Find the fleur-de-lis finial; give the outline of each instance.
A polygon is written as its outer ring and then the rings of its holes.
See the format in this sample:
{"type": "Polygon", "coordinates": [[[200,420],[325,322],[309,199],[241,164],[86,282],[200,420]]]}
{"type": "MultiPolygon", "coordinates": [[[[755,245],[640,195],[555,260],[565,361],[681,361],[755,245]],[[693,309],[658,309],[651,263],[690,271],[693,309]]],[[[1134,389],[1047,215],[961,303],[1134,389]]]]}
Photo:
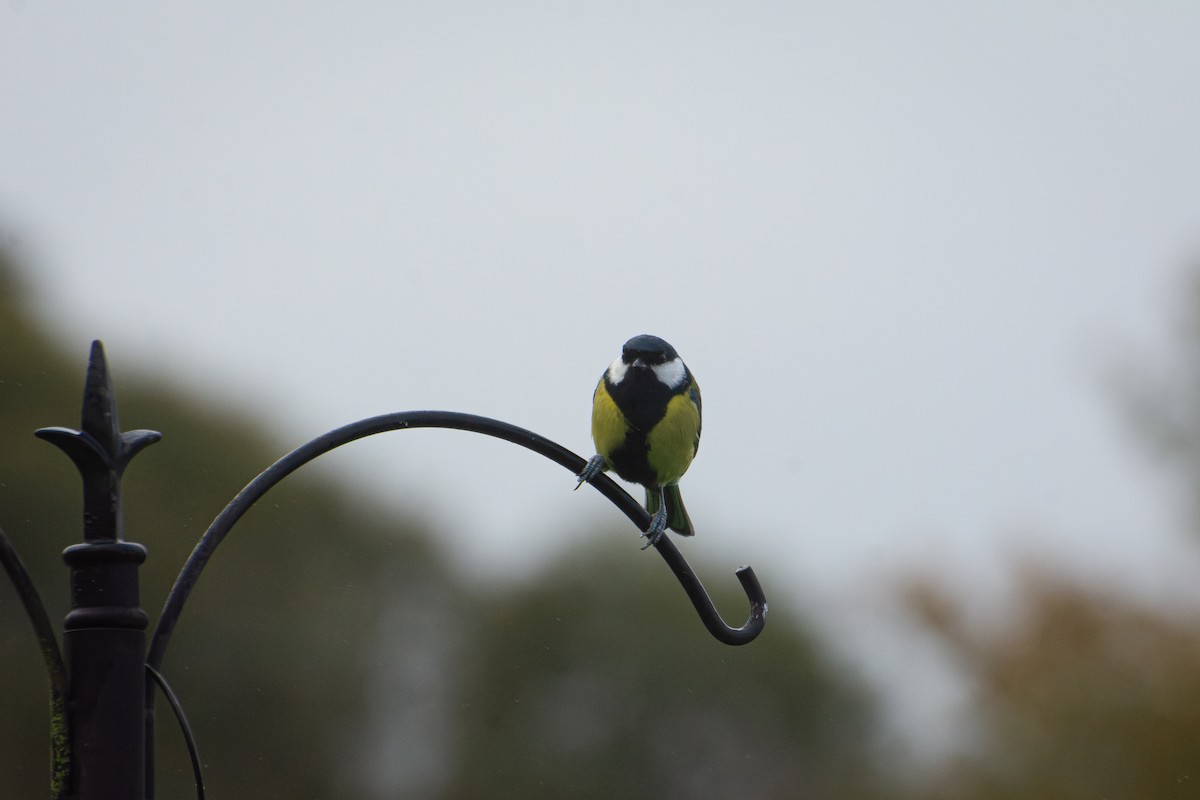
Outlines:
{"type": "Polygon", "coordinates": [[[36,431],[37,436],[57,446],[71,458],[82,476],[84,487],[85,540],[122,540],[120,479],[129,462],[140,450],[161,438],[161,434],[151,430],[120,431],[112,383],[108,372],[102,343],[97,339],[92,345],[85,386],[81,416],[81,430],[58,427],[43,428],[36,431]]]}

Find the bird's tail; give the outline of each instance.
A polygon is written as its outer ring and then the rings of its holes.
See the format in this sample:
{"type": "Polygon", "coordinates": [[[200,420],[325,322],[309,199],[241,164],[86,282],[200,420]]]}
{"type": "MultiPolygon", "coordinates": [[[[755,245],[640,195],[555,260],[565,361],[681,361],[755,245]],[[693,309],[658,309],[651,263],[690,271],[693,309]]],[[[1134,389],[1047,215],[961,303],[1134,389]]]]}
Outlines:
{"type": "MultiPolygon", "coordinates": [[[[694,536],[694,530],[689,516],[683,503],[678,485],[663,486],[661,490],[666,503],[667,517],[667,528],[683,536],[694,536]]],[[[659,509],[659,489],[646,489],[646,508],[651,517],[659,509]]]]}

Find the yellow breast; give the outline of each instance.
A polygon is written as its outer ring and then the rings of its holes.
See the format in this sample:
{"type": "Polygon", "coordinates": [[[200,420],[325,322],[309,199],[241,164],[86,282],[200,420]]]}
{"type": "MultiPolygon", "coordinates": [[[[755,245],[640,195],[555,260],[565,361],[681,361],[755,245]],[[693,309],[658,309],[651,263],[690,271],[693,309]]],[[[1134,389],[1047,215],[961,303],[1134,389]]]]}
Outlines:
{"type": "Polygon", "coordinates": [[[664,416],[647,435],[649,462],[657,474],[660,485],[670,485],[678,482],[690,465],[698,448],[700,427],[700,411],[685,392],[671,398],[664,416]]]}
{"type": "Polygon", "coordinates": [[[607,390],[602,377],[593,396],[592,423],[592,437],[598,453],[608,459],[611,453],[624,442],[629,426],[628,422],[607,390]]]}

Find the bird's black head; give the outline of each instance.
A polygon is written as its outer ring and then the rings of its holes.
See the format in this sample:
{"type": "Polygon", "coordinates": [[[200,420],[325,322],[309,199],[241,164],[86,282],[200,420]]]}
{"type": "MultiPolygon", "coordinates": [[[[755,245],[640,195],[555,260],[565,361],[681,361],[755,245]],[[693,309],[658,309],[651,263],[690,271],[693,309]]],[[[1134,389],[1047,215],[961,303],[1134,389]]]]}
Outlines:
{"type": "Polygon", "coordinates": [[[673,346],[660,338],[652,335],[644,334],[632,338],[624,344],[622,352],[622,361],[627,364],[632,364],[639,359],[649,367],[665,364],[679,357],[673,346]]]}

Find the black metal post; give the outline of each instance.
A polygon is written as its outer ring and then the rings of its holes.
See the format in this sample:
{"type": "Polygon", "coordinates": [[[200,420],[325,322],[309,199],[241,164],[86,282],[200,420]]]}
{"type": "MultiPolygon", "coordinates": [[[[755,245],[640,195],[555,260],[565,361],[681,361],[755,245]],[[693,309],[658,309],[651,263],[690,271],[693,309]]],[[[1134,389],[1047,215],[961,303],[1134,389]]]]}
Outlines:
{"type": "Polygon", "coordinates": [[[56,445],[72,459],[82,476],[84,496],[84,542],[67,548],[62,557],[71,570],[71,610],[65,619],[63,645],[67,679],[67,711],[70,722],[71,797],[81,800],[145,800],[145,648],[148,617],[140,606],[138,568],[147,554],[142,545],[123,540],[120,478],[135,453],[161,437],[154,430],[120,433],[113,391],[100,342],[93,343],[85,387],[81,429],[45,428],[36,434],[56,445]]]}

